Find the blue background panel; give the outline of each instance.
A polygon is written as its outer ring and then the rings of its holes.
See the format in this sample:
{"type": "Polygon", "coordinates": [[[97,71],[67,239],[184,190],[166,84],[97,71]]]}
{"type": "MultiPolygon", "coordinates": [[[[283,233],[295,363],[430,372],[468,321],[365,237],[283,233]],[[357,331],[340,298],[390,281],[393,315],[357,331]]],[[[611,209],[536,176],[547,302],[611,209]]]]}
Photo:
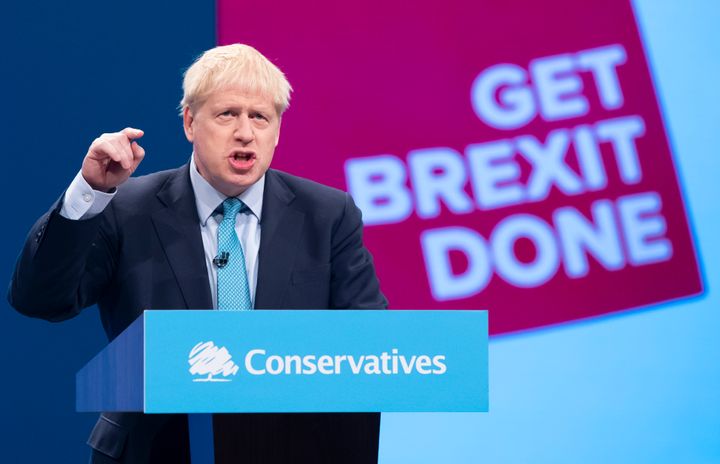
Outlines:
{"type": "MultiPolygon", "coordinates": [[[[77,172],[92,140],[104,132],[112,132],[131,125],[146,130],[142,143],[147,153],[139,174],[177,166],[188,160],[192,148],[185,140],[176,108],[181,97],[181,74],[200,52],[215,45],[215,11],[213,2],[141,2],[136,0],[101,2],[82,0],[70,2],[11,2],[4,7],[0,27],[3,46],[2,84],[5,94],[1,117],[3,160],[1,191],[5,206],[2,233],[0,280],[9,283],[14,263],[31,225],[62,193],[77,172]]],[[[85,443],[98,414],[75,412],[75,373],[107,343],[95,309],[89,309],[73,320],[57,324],[26,318],[12,310],[3,297],[0,312],[0,349],[15,367],[4,370],[1,386],[0,423],[0,463],[86,462],[90,452],[85,443]]]]}

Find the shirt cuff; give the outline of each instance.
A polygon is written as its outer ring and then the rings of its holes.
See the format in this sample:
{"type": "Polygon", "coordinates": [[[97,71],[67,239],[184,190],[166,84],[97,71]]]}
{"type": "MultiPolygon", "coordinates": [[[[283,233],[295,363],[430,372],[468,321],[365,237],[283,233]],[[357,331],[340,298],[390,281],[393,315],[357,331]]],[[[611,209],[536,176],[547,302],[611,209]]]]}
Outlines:
{"type": "Polygon", "coordinates": [[[70,220],[89,219],[102,213],[117,192],[116,188],[110,193],[95,190],[87,183],[80,170],[66,191],[63,199],[63,203],[60,211],[60,215],[70,220]]]}

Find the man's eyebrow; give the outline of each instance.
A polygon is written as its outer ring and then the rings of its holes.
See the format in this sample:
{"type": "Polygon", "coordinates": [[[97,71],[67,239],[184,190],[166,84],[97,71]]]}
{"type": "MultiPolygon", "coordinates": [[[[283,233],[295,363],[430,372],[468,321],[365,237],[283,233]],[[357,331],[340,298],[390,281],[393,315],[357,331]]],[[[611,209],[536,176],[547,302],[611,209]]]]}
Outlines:
{"type": "Polygon", "coordinates": [[[275,106],[267,104],[262,103],[254,104],[244,104],[232,102],[221,102],[223,101],[210,105],[214,108],[246,109],[249,111],[258,111],[265,112],[272,111],[275,106]]]}

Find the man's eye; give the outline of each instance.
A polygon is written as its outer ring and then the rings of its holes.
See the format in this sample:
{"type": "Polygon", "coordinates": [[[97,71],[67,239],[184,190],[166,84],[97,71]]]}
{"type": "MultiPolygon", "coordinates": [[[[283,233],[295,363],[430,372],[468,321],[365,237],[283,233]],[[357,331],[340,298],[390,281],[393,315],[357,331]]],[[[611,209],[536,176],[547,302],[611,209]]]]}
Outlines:
{"type": "Polygon", "coordinates": [[[234,112],[230,110],[228,110],[219,114],[219,116],[227,117],[234,116],[234,112]]]}
{"type": "Polygon", "coordinates": [[[255,119],[266,120],[268,119],[262,114],[258,113],[255,113],[251,116],[255,119]]]}

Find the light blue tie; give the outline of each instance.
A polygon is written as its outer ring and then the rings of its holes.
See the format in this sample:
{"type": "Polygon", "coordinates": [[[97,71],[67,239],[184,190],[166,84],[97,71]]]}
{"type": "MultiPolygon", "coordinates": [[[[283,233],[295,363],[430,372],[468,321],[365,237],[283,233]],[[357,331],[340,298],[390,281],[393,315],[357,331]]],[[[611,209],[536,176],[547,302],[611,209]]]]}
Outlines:
{"type": "Polygon", "coordinates": [[[248,207],[240,200],[234,197],[226,199],[223,203],[224,216],[218,228],[218,256],[222,256],[226,252],[227,262],[223,267],[218,266],[217,278],[218,310],[252,310],[252,305],[246,268],[244,252],[235,230],[236,217],[239,212],[248,207]]]}

